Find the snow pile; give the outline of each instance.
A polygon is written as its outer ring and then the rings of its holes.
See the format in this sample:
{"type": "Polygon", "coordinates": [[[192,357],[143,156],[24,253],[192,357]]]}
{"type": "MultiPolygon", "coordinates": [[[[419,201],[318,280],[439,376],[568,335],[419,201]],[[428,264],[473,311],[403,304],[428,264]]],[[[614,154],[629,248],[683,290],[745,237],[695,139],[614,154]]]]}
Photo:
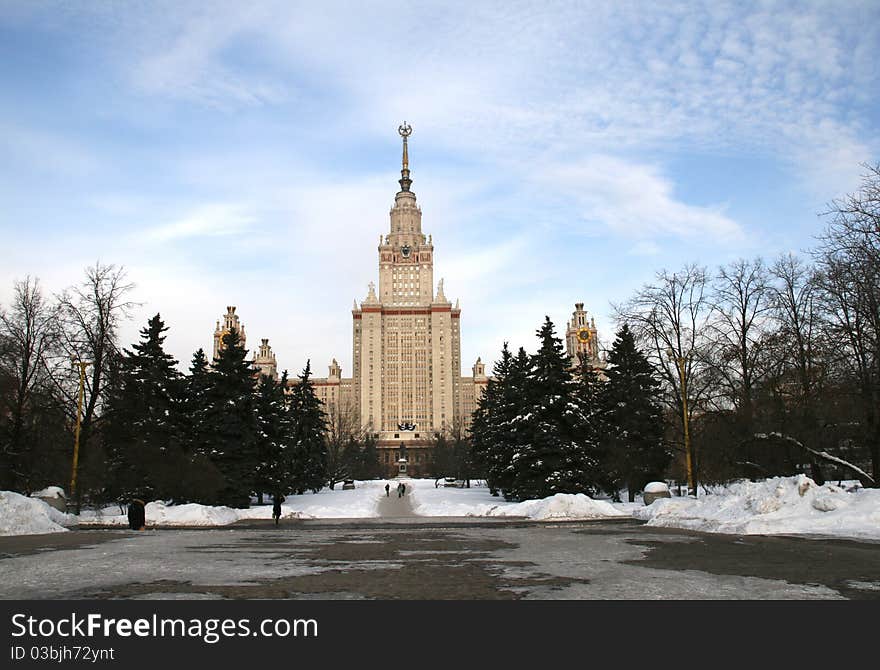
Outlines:
{"type": "Polygon", "coordinates": [[[512,505],[501,498],[492,496],[485,486],[473,486],[469,488],[444,487],[441,480],[439,487],[435,487],[435,481],[428,479],[413,479],[406,482],[414,513],[420,516],[435,517],[461,517],[472,516],[476,517],[489,516],[493,509],[512,505]]]}
{"type": "Polygon", "coordinates": [[[633,516],[652,526],[676,527],[703,531],[739,534],[804,534],[827,535],[880,540],[880,490],[854,488],[850,490],[831,484],[819,486],[807,476],[799,475],[794,477],[780,477],[758,482],[740,481],[724,487],[716,487],[708,494],[697,499],[689,498],[660,499],[645,507],[633,511],[633,516]]]}
{"type": "Polygon", "coordinates": [[[36,498],[66,498],[64,491],[61,487],[55,486],[51,486],[31,494],[31,497],[36,498]]]}
{"type": "Polygon", "coordinates": [[[148,525],[173,526],[219,526],[231,524],[239,519],[239,512],[245,510],[238,510],[223,506],[208,506],[192,503],[180,505],[167,505],[161,502],[150,502],[145,506],[146,521],[148,525]]]}
{"type": "Polygon", "coordinates": [[[485,486],[476,486],[469,489],[434,487],[433,480],[411,480],[406,483],[411,490],[414,511],[417,515],[424,516],[511,517],[521,517],[539,520],[556,519],[576,519],[630,516],[627,512],[616,509],[610,503],[594,500],[583,494],[559,494],[539,500],[529,500],[519,503],[512,503],[491,495],[485,486]]]}
{"type": "Polygon", "coordinates": [[[120,505],[114,504],[98,510],[83,509],[78,518],[79,525],[128,525],[128,520],[126,514],[120,511],[120,505]]]}
{"type": "Polygon", "coordinates": [[[669,488],[667,484],[663,482],[651,482],[644,487],[644,493],[658,493],[669,492],[669,488]]]}
{"type": "MultiPolygon", "coordinates": [[[[302,518],[366,518],[379,516],[378,505],[380,496],[384,496],[384,480],[355,481],[355,489],[341,490],[342,483],[338,484],[336,490],[323,489],[316,494],[292,495],[287,496],[283,508],[296,513],[302,518]]],[[[271,505],[268,516],[271,517],[271,505]]]]}
{"type": "MultiPolygon", "coordinates": [[[[361,518],[378,516],[377,506],[380,494],[384,496],[384,481],[357,482],[354,490],[322,490],[318,494],[288,495],[282,505],[282,519],[337,518],[361,518]]],[[[210,506],[193,503],[175,505],[158,502],[148,502],[145,508],[146,526],[224,526],[243,520],[272,519],[272,504],[256,505],[246,509],[238,509],[221,506],[210,506]]],[[[118,504],[95,511],[84,511],[79,518],[80,525],[97,525],[128,526],[127,514],[121,514],[118,504]]]]}
{"type": "MultiPolygon", "coordinates": [[[[177,505],[167,504],[161,501],[153,501],[145,506],[146,527],[156,526],[167,527],[175,526],[182,527],[225,526],[243,519],[272,519],[272,505],[257,506],[247,509],[238,509],[221,506],[211,506],[193,503],[177,505]]],[[[79,518],[79,525],[84,526],[128,526],[127,514],[120,514],[118,504],[95,511],[84,511],[79,518]]],[[[282,518],[302,518],[301,514],[290,509],[285,504],[282,508],[282,518]]]]}
{"type": "Polygon", "coordinates": [[[76,517],[60,512],[41,500],[24,496],[20,494],[8,491],[0,491],[0,536],[41,534],[48,533],[63,532],[67,530],[64,526],[76,523],[76,517]]]}
{"type": "Polygon", "coordinates": [[[488,516],[513,516],[526,517],[538,520],[565,519],[585,519],[615,517],[625,517],[629,515],[624,511],[618,510],[606,501],[595,500],[584,494],[569,494],[559,493],[552,496],[538,500],[529,500],[503,507],[497,507],[489,512],[488,516]]]}

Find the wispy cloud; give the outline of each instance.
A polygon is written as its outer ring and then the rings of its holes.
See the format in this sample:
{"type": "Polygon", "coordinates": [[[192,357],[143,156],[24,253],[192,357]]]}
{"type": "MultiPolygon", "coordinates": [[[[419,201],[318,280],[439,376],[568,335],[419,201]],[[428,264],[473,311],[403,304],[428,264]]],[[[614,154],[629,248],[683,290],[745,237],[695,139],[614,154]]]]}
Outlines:
{"type": "Polygon", "coordinates": [[[744,232],[735,221],[723,214],[722,207],[704,207],[687,204],[675,198],[673,183],[652,166],[633,163],[609,156],[591,156],[576,164],[550,167],[540,172],[541,177],[562,186],[578,206],[583,220],[591,227],[607,225],[621,236],[638,239],[649,239],[667,236],[688,237],[704,236],[721,242],[740,239],[744,232]]]}
{"type": "Polygon", "coordinates": [[[187,238],[227,236],[241,234],[247,231],[256,221],[255,216],[239,204],[217,203],[200,205],[178,219],[144,231],[138,235],[146,241],[161,243],[187,238]]]}

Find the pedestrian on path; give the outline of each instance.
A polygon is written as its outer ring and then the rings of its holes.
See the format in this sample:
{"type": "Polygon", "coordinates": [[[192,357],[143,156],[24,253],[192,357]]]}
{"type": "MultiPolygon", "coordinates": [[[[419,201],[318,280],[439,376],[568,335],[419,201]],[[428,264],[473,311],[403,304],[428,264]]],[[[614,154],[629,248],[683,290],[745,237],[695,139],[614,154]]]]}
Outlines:
{"type": "Polygon", "coordinates": [[[281,515],[281,505],[285,498],[276,493],[273,497],[273,518],[276,526],[280,525],[279,524],[279,520],[281,515]]]}
{"type": "Polygon", "coordinates": [[[128,510],[128,518],[130,529],[140,531],[145,529],[145,503],[139,499],[133,499],[129,505],[128,510]]]}
{"type": "Polygon", "coordinates": [[[386,497],[390,496],[390,484],[388,483],[386,483],[385,488],[386,493],[386,497]]]}
{"type": "Polygon", "coordinates": [[[397,490],[398,498],[402,497],[402,483],[399,483],[397,487],[397,490]]]}
{"type": "Polygon", "coordinates": [[[406,491],[406,487],[404,483],[402,481],[400,485],[401,487],[401,495],[404,496],[405,496],[406,491]]]}

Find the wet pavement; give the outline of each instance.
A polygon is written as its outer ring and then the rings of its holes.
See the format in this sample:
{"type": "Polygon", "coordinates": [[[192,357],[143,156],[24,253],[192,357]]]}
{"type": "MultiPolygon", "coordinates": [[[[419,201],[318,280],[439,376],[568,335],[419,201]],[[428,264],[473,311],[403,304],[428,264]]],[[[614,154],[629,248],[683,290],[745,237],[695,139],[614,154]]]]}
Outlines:
{"type": "Polygon", "coordinates": [[[397,499],[394,490],[384,502],[388,516],[372,519],[289,521],[276,529],[271,522],[254,521],[223,528],[150,530],[139,533],[126,530],[81,530],[49,535],[0,538],[0,597],[29,599],[130,598],[165,599],[223,598],[362,599],[607,599],[880,599],[880,544],[836,540],[708,534],[682,530],[650,528],[632,520],[559,522],[474,518],[428,518],[412,516],[408,498],[397,499]]]}

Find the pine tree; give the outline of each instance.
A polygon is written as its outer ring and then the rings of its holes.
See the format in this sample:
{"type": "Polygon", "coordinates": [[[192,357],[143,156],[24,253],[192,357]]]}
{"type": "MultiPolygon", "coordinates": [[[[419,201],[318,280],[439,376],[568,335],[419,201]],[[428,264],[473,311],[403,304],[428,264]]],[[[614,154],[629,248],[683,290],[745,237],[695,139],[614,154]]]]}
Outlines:
{"type": "Polygon", "coordinates": [[[523,430],[523,422],[528,420],[531,414],[531,405],[530,386],[534,371],[532,357],[520,346],[516,356],[512,359],[508,376],[501,397],[497,419],[497,433],[499,450],[496,455],[500,476],[500,484],[503,497],[507,500],[518,500],[519,493],[516,486],[522,453],[521,448],[524,442],[529,439],[529,433],[523,430]]]}
{"type": "Polygon", "coordinates": [[[299,378],[300,382],[293,387],[289,410],[292,423],[293,471],[291,481],[292,489],[300,495],[307,490],[318,491],[327,483],[327,476],[325,432],[327,427],[325,414],[310,379],[311,373],[309,361],[299,378]]]}
{"type": "Polygon", "coordinates": [[[643,353],[637,349],[633,335],[626,323],[618,332],[608,356],[607,383],[604,388],[602,401],[607,426],[605,445],[607,468],[613,487],[626,486],[629,491],[629,500],[633,502],[635,493],[648,482],[662,477],[671,457],[663,442],[663,415],[658,399],[660,385],[655,376],[655,371],[643,353]]]}
{"type": "Polygon", "coordinates": [[[187,501],[203,503],[212,503],[216,501],[218,494],[224,483],[224,479],[210,458],[210,442],[209,391],[213,382],[211,369],[204,350],[199,348],[192,357],[188,375],[182,381],[182,396],[175,429],[183,454],[184,460],[180,474],[182,493],[179,498],[187,501]]]}
{"type": "Polygon", "coordinates": [[[114,391],[108,404],[105,434],[111,481],[116,483],[118,495],[125,497],[144,496],[154,498],[178,497],[181,493],[179,471],[183,457],[177,437],[176,423],[180,408],[180,376],[176,369],[177,361],[163,350],[164,334],[168,330],[158,314],[148,321],[147,327],[141,330],[141,341],[133,345],[133,351],[124,350],[114,375],[114,391]]]}
{"type": "Polygon", "coordinates": [[[206,433],[209,390],[212,384],[210,367],[204,350],[200,348],[193,355],[188,375],[183,382],[182,414],[185,418],[185,426],[181,426],[182,444],[185,451],[189,456],[202,455],[207,455],[208,449],[207,443],[208,437],[206,433]]]}
{"type": "Polygon", "coordinates": [[[254,480],[257,462],[256,455],[256,445],[258,429],[255,407],[254,381],[257,371],[247,359],[247,350],[242,346],[239,331],[232,329],[223,338],[223,346],[212,365],[211,383],[207,391],[207,408],[205,420],[206,446],[210,458],[224,478],[223,487],[219,493],[219,502],[234,507],[248,507],[250,500],[250,494],[254,489],[254,480]]]}
{"type": "Polygon", "coordinates": [[[587,356],[579,354],[574,377],[574,405],[579,408],[579,415],[576,422],[575,440],[579,445],[582,457],[582,481],[591,493],[609,489],[608,475],[605,469],[605,460],[603,450],[603,439],[607,431],[605,406],[603,405],[604,383],[600,378],[598,373],[587,356]]]}
{"type": "Polygon", "coordinates": [[[578,440],[577,430],[581,417],[580,407],[574,401],[574,385],[561,340],[555,336],[554,326],[547,316],[544,324],[537,334],[541,343],[538,351],[531,359],[532,371],[523,395],[525,412],[517,416],[512,423],[518,436],[518,442],[514,465],[513,494],[519,499],[542,498],[559,492],[576,493],[587,493],[591,491],[590,481],[594,465],[578,440]]]}
{"type": "Polygon", "coordinates": [[[515,361],[505,341],[500,356],[494,366],[492,375],[474,413],[470,430],[474,456],[479,468],[485,471],[488,485],[492,495],[510,491],[512,479],[512,459],[515,452],[516,438],[510,423],[519,413],[521,404],[520,391],[522,384],[518,383],[524,376],[529,363],[528,357],[522,348],[519,368],[515,369],[515,361]]]}
{"type": "Polygon", "coordinates": [[[256,449],[257,463],[255,473],[255,487],[259,502],[262,503],[263,492],[272,495],[281,494],[287,483],[289,470],[284,453],[287,445],[285,432],[286,406],[284,394],[286,383],[286,371],[280,384],[267,375],[261,375],[256,394],[256,406],[257,428],[256,449]]]}

